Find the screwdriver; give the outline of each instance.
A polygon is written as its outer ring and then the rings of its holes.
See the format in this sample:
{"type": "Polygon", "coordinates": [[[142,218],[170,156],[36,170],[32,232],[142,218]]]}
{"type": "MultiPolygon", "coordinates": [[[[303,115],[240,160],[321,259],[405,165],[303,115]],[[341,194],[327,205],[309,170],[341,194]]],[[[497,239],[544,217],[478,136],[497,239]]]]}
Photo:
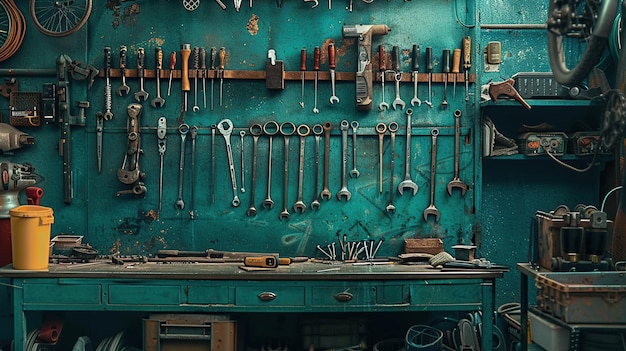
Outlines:
{"type": "Polygon", "coordinates": [[[466,96],[465,97],[465,101],[469,101],[469,72],[471,65],[471,38],[468,36],[464,37],[462,42],[463,46],[464,64],[464,75],[466,96]]]}
{"type": "Polygon", "coordinates": [[[206,51],[204,47],[200,48],[201,71],[202,77],[202,82],[203,102],[203,106],[206,110],[207,105],[206,100],[206,51]]]}
{"type": "Polygon", "coordinates": [[[452,73],[454,73],[453,78],[453,97],[456,97],[456,91],[457,75],[460,71],[460,62],[461,50],[457,48],[453,50],[453,58],[452,69],[452,73]]]}
{"type": "Polygon", "coordinates": [[[194,80],[194,105],[192,109],[195,112],[199,110],[198,101],[198,75],[200,56],[199,47],[194,47],[193,50],[193,58],[194,80]]]}
{"type": "Polygon", "coordinates": [[[443,100],[441,104],[442,109],[443,108],[447,108],[448,107],[447,96],[447,90],[448,74],[450,71],[450,50],[448,49],[444,49],[442,55],[442,73],[444,73],[444,81],[443,100]]]}
{"type": "Polygon", "coordinates": [[[301,100],[299,103],[300,107],[304,109],[304,93],[305,77],[305,73],[307,69],[306,66],[306,58],[307,54],[306,53],[306,48],[302,48],[300,56],[301,60],[301,64],[300,69],[302,73],[301,74],[301,100]]]}
{"type": "Polygon", "coordinates": [[[220,86],[219,103],[221,107],[223,104],[223,81],[224,77],[225,59],[225,47],[221,47],[219,53],[219,64],[220,86]]]}
{"type": "Polygon", "coordinates": [[[314,105],[313,112],[315,113],[319,113],[319,111],[317,107],[317,98],[318,76],[318,72],[320,68],[319,64],[320,62],[320,56],[321,52],[319,46],[315,46],[317,47],[314,47],[314,66],[313,68],[315,72],[314,89],[314,105]]]}
{"type": "Polygon", "coordinates": [[[427,65],[426,69],[428,74],[428,100],[424,102],[428,105],[428,106],[432,108],[433,106],[432,101],[431,103],[432,97],[432,92],[431,88],[432,80],[432,73],[433,69],[432,60],[432,47],[427,47],[426,50],[426,61],[427,65]]]}
{"type": "Polygon", "coordinates": [[[183,94],[183,111],[187,111],[188,94],[190,90],[190,85],[188,71],[188,61],[191,53],[190,44],[181,44],[181,57],[182,61],[181,66],[181,87],[183,94]]]}
{"type": "Polygon", "coordinates": [[[210,56],[210,65],[211,63],[210,69],[212,70],[211,85],[211,110],[215,109],[214,108],[214,75],[215,67],[216,49],[215,47],[211,47],[210,56]]]}
{"type": "Polygon", "coordinates": [[[173,70],[175,69],[176,59],[176,52],[174,51],[173,50],[170,54],[170,67],[169,65],[170,70],[168,88],[168,96],[172,95],[171,94],[171,89],[173,74],[173,70]]]}

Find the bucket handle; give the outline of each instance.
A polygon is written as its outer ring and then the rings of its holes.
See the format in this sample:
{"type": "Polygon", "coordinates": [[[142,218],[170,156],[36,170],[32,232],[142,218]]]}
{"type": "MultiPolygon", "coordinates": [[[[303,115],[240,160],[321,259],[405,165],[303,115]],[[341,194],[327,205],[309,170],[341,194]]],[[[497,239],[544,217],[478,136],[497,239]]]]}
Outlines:
{"type": "Polygon", "coordinates": [[[54,223],[54,218],[53,216],[50,216],[46,217],[40,217],[40,224],[43,225],[49,225],[54,223]]]}

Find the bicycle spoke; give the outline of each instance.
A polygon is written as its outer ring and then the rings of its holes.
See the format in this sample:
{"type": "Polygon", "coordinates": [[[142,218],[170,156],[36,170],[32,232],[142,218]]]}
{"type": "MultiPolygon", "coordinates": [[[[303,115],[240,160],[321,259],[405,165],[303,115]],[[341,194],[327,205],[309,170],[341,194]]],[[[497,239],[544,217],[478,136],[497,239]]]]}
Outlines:
{"type": "Polygon", "coordinates": [[[90,14],[92,5],[91,0],[73,1],[65,1],[65,2],[45,0],[31,0],[31,16],[34,20],[35,24],[39,30],[48,35],[53,36],[61,36],[70,34],[75,32],[85,24],[90,14]]]}

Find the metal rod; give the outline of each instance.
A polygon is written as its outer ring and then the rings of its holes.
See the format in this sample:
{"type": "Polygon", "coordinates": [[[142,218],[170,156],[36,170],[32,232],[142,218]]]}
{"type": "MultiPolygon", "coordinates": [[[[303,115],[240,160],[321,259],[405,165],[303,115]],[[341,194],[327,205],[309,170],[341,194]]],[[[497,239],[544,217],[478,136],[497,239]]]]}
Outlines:
{"type": "Polygon", "coordinates": [[[56,76],[56,69],[0,69],[0,75],[3,76],[56,76]]]}
{"type": "Polygon", "coordinates": [[[523,30],[540,29],[545,30],[547,27],[545,23],[539,24],[481,24],[480,27],[482,29],[486,29],[507,30],[511,29],[514,30],[523,30]]]}

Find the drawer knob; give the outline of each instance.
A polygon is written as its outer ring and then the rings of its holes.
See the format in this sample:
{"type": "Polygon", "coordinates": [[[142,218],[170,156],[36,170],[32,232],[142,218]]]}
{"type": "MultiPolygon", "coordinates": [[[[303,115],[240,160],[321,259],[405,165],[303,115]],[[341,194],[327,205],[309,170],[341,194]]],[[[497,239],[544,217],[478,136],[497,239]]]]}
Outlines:
{"type": "Polygon", "coordinates": [[[353,296],[351,293],[347,292],[342,292],[337,294],[333,297],[339,302],[349,302],[351,299],[352,301],[353,296]]]}
{"type": "Polygon", "coordinates": [[[263,292],[259,294],[258,297],[261,301],[270,301],[274,300],[277,296],[275,293],[271,292],[263,292]]]}

